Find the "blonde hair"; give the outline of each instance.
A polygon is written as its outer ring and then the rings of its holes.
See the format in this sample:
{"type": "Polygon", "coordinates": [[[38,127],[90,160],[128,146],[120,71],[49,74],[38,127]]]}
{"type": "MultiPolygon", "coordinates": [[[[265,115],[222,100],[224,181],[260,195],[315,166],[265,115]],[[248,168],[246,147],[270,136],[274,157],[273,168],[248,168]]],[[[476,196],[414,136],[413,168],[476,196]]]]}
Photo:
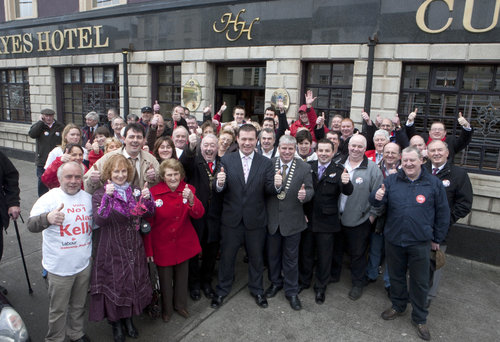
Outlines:
{"type": "Polygon", "coordinates": [[[76,129],[78,130],[80,135],[80,139],[79,143],[81,144],[82,132],[80,128],[76,124],[72,123],[68,123],[64,128],[62,133],[62,137],[61,148],[64,152],[66,146],[68,143],[66,137],[69,133],[71,129],[76,129]]]}
{"type": "Polygon", "coordinates": [[[105,144],[104,153],[105,155],[108,151],[108,146],[112,143],[116,144],[118,147],[119,149],[123,145],[120,140],[115,137],[110,137],[112,138],[107,138],[105,144]]]}

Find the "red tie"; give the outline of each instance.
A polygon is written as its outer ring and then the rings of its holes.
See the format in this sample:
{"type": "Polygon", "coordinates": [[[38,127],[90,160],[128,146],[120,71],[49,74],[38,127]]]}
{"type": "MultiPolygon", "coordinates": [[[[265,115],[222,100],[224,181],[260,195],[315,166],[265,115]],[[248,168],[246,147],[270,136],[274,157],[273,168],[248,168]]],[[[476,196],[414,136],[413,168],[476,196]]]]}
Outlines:
{"type": "Polygon", "coordinates": [[[209,168],[212,174],[214,170],[213,171],[213,167],[214,163],[212,162],[208,162],[208,164],[209,168]]]}

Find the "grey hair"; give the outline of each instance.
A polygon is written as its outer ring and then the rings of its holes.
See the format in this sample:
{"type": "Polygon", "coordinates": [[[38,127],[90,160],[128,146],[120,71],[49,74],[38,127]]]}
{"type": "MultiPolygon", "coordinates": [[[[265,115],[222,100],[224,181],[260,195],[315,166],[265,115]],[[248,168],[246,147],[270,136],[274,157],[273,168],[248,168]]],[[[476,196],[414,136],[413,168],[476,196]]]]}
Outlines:
{"type": "Polygon", "coordinates": [[[390,140],[390,138],[389,134],[386,130],[382,129],[378,129],[377,132],[376,130],[373,136],[373,139],[375,139],[375,137],[380,135],[384,137],[386,140],[390,140]]]}
{"type": "Polygon", "coordinates": [[[217,146],[218,144],[218,139],[216,135],[209,133],[211,134],[208,134],[204,136],[203,135],[202,142],[207,139],[214,139],[216,143],[217,146]]]}
{"type": "Polygon", "coordinates": [[[351,145],[352,139],[358,137],[363,139],[361,139],[362,141],[365,149],[367,145],[367,141],[366,139],[363,135],[359,134],[354,134],[354,136],[353,134],[349,140],[349,145],[351,145]]]}
{"type": "Polygon", "coordinates": [[[126,123],[124,119],[122,117],[118,116],[116,117],[114,117],[111,122],[113,123],[111,124],[114,124],[116,120],[121,120],[125,123],[126,123]]]}
{"type": "Polygon", "coordinates": [[[70,161],[65,163],[64,163],[58,168],[57,173],[57,177],[60,183],[61,183],[63,170],[65,166],[70,165],[74,165],[78,166],[81,170],[81,171],[82,178],[85,172],[85,170],[84,165],[75,161],[70,161]]]}
{"type": "Polygon", "coordinates": [[[94,111],[92,111],[87,114],[86,114],[85,118],[87,119],[96,120],[94,121],[99,121],[99,115],[94,111]]]}
{"type": "Polygon", "coordinates": [[[280,137],[279,142],[280,147],[283,144],[292,144],[297,145],[296,138],[290,135],[284,135],[280,137]]]}
{"type": "Polygon", "coordinates": [[[273,139],[277,138],[276,137],[276,134],[274,130],[270,128],[264,128],[260,131],[259,136],[259,141],[261,137],[263,132],[268,133],[274,134],[273,135],[273,139]]]}
{"type": "MultiPolygon", "coordinates": [[[[184,130],[185,131],[187,135],[189,135],[189,131],[185,128],[186,127],[181,125],[177,127],[173,130],[172,135],[172,136],[177,132],[181,130],[184,130]]],[[[183,107],[179,106],[177,107],[181,107],[181,108],[183,107]]]]}
{"type": "Polygon", "coordinates": [[[442,142],[448,151],[449,149],[448,145],[445,141],[439,140],[432,140],[427,146],[427,148],[435,143],[441,142],[441,144],[442,142]]]}
{"type": "Polygon", "coordinates": [[[418,158],[421,159],[423,158],[421,151],[415,146],[410,146],[403,149],[402,153],[409,153],[413,152],[417,153],[418,158]]]}

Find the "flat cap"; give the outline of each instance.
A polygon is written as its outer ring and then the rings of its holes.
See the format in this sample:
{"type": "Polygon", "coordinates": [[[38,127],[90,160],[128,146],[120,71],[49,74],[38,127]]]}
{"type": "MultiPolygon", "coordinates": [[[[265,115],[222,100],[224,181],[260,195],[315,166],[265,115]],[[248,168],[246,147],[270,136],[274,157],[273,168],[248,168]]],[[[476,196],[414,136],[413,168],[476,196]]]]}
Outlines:
{"type": "Polygon", "coordinates": [[[54,110],[47,108],[41,110],[41,114],[46,115],[55,115],[55,114],[54,110]]]}

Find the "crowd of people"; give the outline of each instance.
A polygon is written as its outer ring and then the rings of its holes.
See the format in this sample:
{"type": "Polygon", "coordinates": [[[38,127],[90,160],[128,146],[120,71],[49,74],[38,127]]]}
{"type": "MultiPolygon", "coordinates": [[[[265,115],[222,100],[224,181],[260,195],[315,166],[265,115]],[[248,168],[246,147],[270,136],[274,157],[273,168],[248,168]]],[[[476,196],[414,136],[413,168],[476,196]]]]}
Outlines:
{"type": "MultiPolygon", "coordinates": [[[[430,340],[430,334],[426,324],[429,306],[436,295],[442,271],[431,261],[432,254],[446,252],[446,237],[450,226],[471,212],[472,187],[466,172],[452,163],[455,154],[465,148],[472,138],[472,127],[460,113],[457,121],[462,129],[459,137],[448,136],[443,123],[433,122],[428,135],[417,135],[414,123],[418,108],[402,124],[397,115],[391,119],[377,117],[374,123],[364,112],[362,130],[355,129],[353,120],[336,115],[328,122],[312,108],[316,99],[310,90],[298,111],[298,118],[290,125],[282,102],[266,109],[262,126],[247,116],[244,107],[233,107],[233,121],[221,123],[222,114],[228,109],[225,103],[213,117],[211,105],[203,110],[203,122],[198,122],[188,109],[177,105],[169,115],[162,114],[157,101],[152,108],[143,106],[140,117],[130,114],[126,121],[111,107],[103,125],[95,111],[87,114],[84,128],[54,120],[54,110],[42,109],[40,120],[30,128],[30,136],[36,140],[39,198],[31,210],[27,229],[43,233],[42,264],[48,276],[49,328],[45,341],[90,341],[84,330],[86,300],[89,297],[88,317],[92,322],[107,319],[112,327],[114,341],[123,341],[139,334],[132,319],[151,305],[153,296],[149,263],[155,263],[160,284],[161,318],[168,323],[174,312],[189,319],[188,297],[197,302],[203,296],[210,299],[210,306],[217,310],[231,291],[239,249],[243,248],[248,263],[248,289],[261,309],[282,290],[292,309],[302,310],[299,294],[312,286],[318,306],[325,303],[328,283],[338,282],[346,254],[350,260],[351,289],[347,295],[352,301],[362,297],[363,289],[381,275],[392,305],[380,315],[388,321],[403,314],[411,302],[411,319],[420,338],[430,340]],[[264,288],[265,269],[271,286],[264,288]]],[[[3,208],[13,219],[18,218],[19,193],[3,208]]]]}

